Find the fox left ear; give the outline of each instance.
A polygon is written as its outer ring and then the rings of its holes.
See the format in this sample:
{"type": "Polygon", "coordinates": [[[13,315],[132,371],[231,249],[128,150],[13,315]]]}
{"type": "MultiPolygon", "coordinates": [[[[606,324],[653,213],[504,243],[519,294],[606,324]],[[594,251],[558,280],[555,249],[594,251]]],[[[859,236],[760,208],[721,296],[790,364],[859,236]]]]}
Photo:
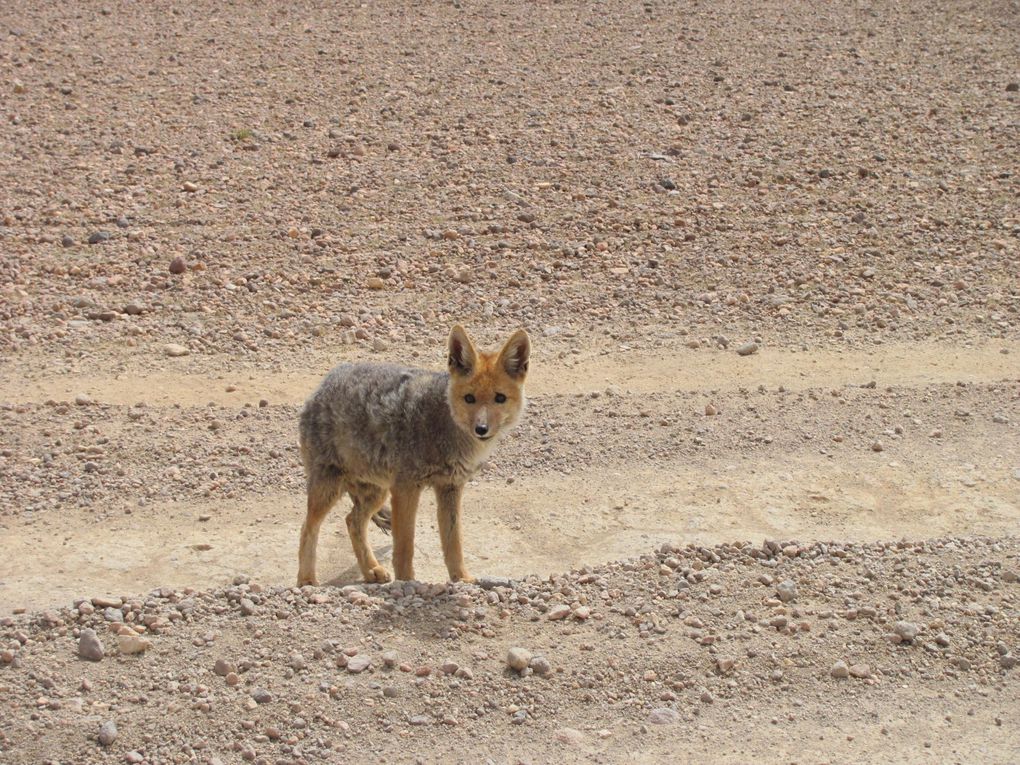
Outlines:
{"type": "Polygon", "coordinates": [[[523,380],[528,370],[531,346],[527,332],[522,329],[514,333],[504,346],[499,355],[499,362],[510,377],[519,380],[523,380]]]}

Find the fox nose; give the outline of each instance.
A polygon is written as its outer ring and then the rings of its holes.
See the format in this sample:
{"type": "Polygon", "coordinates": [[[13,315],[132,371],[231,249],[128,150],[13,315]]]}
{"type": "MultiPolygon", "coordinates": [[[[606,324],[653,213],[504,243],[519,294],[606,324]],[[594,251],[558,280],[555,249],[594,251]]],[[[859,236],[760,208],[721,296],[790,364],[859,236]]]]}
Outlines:
{"type": "Polygon", "coordinates": [[[485,436],[488,432],[489,428],[485,425],[476,425],[474,429],[476,434],[479,436],[485,436]]]}

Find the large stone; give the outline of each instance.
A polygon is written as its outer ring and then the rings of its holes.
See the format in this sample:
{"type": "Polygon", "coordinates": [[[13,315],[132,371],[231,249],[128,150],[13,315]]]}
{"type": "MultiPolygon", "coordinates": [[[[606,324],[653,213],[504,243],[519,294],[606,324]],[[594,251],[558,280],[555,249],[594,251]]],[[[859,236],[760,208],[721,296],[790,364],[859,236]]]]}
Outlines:
{"type": "Polygon", "coordinates": [[[520,672],[527,668],[532,658],[532,653],[527,649],[520,647],[511,647],[508,651],[506,661],[509,667],[514,670],[520,672]]]}
{"type": "Polygon", "coordinates": [[[92,661],[100,661],[105,656],[105,651],[102,643],[94,630],[88,628],[81,630],[78,645],[78,652],[80,657],[92,661]]]}

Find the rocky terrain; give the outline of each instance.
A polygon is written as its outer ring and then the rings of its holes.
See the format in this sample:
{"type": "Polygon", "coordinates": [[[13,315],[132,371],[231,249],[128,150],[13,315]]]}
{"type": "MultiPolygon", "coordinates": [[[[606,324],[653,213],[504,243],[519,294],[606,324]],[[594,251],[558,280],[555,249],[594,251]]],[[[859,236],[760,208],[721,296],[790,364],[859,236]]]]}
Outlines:
{"type": "MultiPolygon", "coordinates": [[[[0,763],[606,762],[1009,763],[1020,761],[1020,584],[1020,69],[1020,7],[1015,3],[604,2],[590,3],[64,3],[12,1],[0,5],[0,618],[0,763]],[[319,544],[324,587],[293,589],[304,483],[296,445],[297,410],[325,371],[340,360],[369,358],[438,367],[454,321],[489,346],[524,325],[535,342],[527,417],[465,493],[466,561],[482,585],[447,585],[429,502],[422,503],[416,564],[424,583],[360,586],[338,507],[319,544]]],[[[387,564],[389,538],[374,530],[377,556],[387,564]]]]}
{"type": "Polygon", "coordinates": [[[207,590],[161,588],[144,595],[77,599],[73,606],[5,620],[3,705],[9,720],[0,743],[22,761],[69,761],[184,762],[445,761],[621,760],[639,750],[639,761],[657,761],[668,752],[702,752],[718,762],[757,759],[975,762],[1012,760],[1020,706],[1015,680],[1020,545],[1015,540],[937,539],[926,542],[801,544],[791,541],[716,546],[668,545],[633,560],[523,581],[483,578],[478,586],[405,583],[303,589],[259,584],[239,575],[229,587],[207,590]]]}

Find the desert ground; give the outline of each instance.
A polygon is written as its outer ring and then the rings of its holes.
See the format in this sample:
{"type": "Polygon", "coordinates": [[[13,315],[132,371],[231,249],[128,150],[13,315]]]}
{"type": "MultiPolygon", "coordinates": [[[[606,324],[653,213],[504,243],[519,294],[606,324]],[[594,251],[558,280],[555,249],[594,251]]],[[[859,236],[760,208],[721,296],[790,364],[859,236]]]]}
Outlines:
{"type": "MultiPolygon", "coordinates": [[[[67,2],[6,0],[0,17],[0,763],[236,763],[1018,763],[1020,756],[1020,9],[1016,2],[663,2],[67,2]],[[327,370],[342,360],[380,360],[441,369],[452,323],[491,347],[522,326],[533,336],[528,413],[465,492],[465,553],[478,584],[447,584],[430,497],[418,515],[417,582],[361,585],[339,506],[322,529],[318,587],[294,588],[305,485],[297,445],[298,409],[327,370]]],[[[376,555],[389,568],[390,538],[373,528],[376,555]]]]}

